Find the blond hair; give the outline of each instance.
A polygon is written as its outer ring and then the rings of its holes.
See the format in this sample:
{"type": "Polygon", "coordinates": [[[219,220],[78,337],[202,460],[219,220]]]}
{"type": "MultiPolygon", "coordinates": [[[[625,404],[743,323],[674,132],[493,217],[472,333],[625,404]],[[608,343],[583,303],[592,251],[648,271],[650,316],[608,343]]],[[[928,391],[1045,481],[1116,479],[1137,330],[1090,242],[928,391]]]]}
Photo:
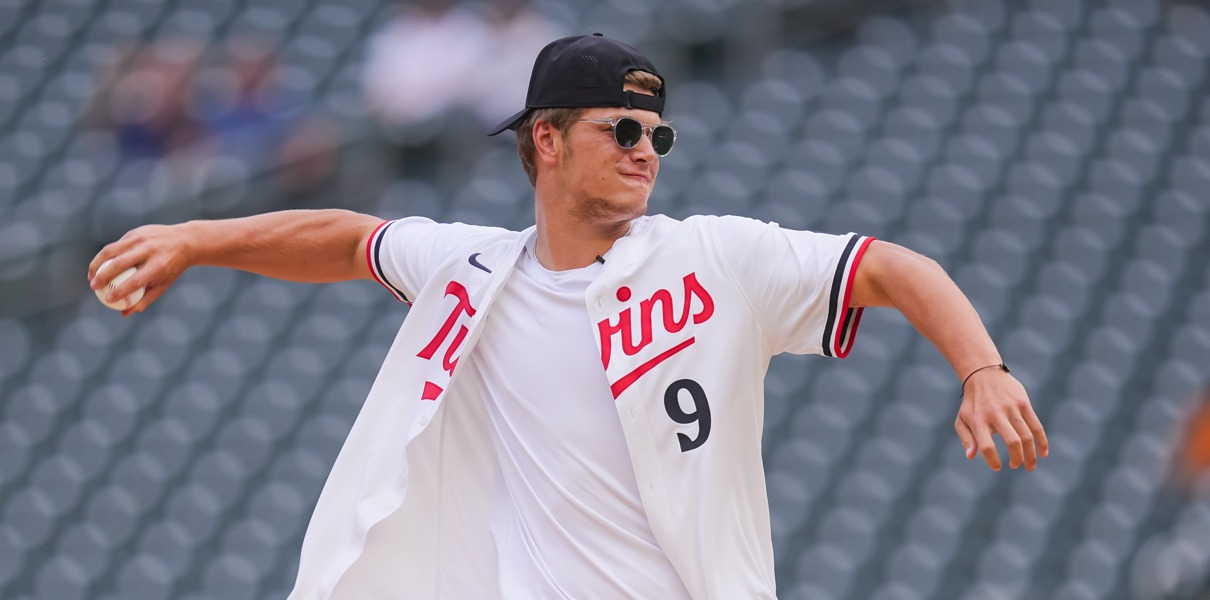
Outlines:
{"type": "MultiPolygon", "coordinates": [[[[558,131],[563,132],[583,114],[586,108],[542,108],[531,111],[516,127],[516,133],[518,145],[518,153],[523,167],[532,185],[536,185],[537,171],[535,160],[536,147],[532,134],[534,125],[539,121],[547,122],[558,131]]],[[[623,83],[632,85],[646,92],[654,94],[662,88],[663,82],[657,75],[644,71],[635,70],[628,72],[623,83]]]]}

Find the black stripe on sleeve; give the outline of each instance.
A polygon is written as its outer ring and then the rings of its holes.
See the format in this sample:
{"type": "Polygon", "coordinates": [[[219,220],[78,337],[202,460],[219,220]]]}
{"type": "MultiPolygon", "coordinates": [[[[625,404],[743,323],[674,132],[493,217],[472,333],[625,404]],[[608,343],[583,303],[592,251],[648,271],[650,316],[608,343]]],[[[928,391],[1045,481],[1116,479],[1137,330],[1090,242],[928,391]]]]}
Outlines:
{"type": "MultiPolygon", "coordinates": [[[[837,316],[840,311],[848,308],[839,306],[842,299],[846,270],[851,256],[861,237],[857,235],[851,235],[850,239],[842,253],[837,263],[830,294],[828,315],[823,334],[822,347],[825,356],[834,357],[832,346],[833,335],[836,327],[837,316]]],[[[850,316],[849,311],[845,310],[847,327],[847,320],[850,316]]]]}
{"type": "Polygon", "coordinates": [[[380,254],[383,240],[387,231],[394,222],[391,222],[382,227],[378,233],[374,242],[372,257],[373,257],[373,267],[380,282],[385,286],[399,299],[404,302],[411,304],[411,301],[402,290],[395,286],[387,277],[381,265],[380,254]]]}

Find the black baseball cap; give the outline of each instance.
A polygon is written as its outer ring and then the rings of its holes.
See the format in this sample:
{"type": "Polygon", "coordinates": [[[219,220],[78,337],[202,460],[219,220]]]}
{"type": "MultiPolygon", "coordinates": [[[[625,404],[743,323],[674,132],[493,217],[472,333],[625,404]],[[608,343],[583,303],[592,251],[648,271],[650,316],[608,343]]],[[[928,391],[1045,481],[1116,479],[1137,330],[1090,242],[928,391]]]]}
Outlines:
{"type": "Polygon", "coordinates": [[[595,33],[591,35],[573,36],[560,39],[545,46],[536,58],[529,85],[525,108],[497,126],[488,135],[493,136],[516,127],[530,110],[542,108],[615,107],[636,108],[650,110],[662,115],[666,96],[664,80],[649,60],[630,46],[595,33]],[[623,91],[625,75],[634,70],[648,71],[660,78],[661,86],[653,95],[623,91]]]}

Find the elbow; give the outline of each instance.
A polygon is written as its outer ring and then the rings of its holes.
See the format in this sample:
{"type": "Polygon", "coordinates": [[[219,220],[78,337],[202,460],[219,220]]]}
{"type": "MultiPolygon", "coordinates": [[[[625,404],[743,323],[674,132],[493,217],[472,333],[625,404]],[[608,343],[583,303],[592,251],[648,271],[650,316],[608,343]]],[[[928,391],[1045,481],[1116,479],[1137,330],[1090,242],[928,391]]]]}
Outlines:
{"type": "Polygon", "coordinates": [[[906,292],[922,286],[926,288],[939,277],[949,278],[941,264],[931,258],[899,245],[888,242],[876,241],[869,247],[858,268],[851,304],[852,307],[870,307],[877,306],[894,307],[898,305],[897,297],[906,292]]]}

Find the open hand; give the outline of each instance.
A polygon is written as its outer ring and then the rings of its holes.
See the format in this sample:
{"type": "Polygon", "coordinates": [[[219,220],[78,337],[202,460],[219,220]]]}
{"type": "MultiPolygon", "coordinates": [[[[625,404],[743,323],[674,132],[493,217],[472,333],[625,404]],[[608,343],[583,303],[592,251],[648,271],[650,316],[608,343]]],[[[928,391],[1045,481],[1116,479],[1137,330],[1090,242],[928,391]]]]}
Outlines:
{"type": "Polygon", "coordinates": [[[1049,449],[1045,430],[1033,409],[1025,389],[1015,377],[1001,370],[988,369],[973,374],[966,383],[962,402],[955,424],[955,429],[965,448],[967,458],[971,459],[980,452],[992,470],[999,471],[1003,465],[992,436],[998,433],[1004,441],[1008,450],[1010,468],[1015,469],[1023,465],[1028,471],[1035,469],[1039,457],[1047,457],[1049,449]]]}

